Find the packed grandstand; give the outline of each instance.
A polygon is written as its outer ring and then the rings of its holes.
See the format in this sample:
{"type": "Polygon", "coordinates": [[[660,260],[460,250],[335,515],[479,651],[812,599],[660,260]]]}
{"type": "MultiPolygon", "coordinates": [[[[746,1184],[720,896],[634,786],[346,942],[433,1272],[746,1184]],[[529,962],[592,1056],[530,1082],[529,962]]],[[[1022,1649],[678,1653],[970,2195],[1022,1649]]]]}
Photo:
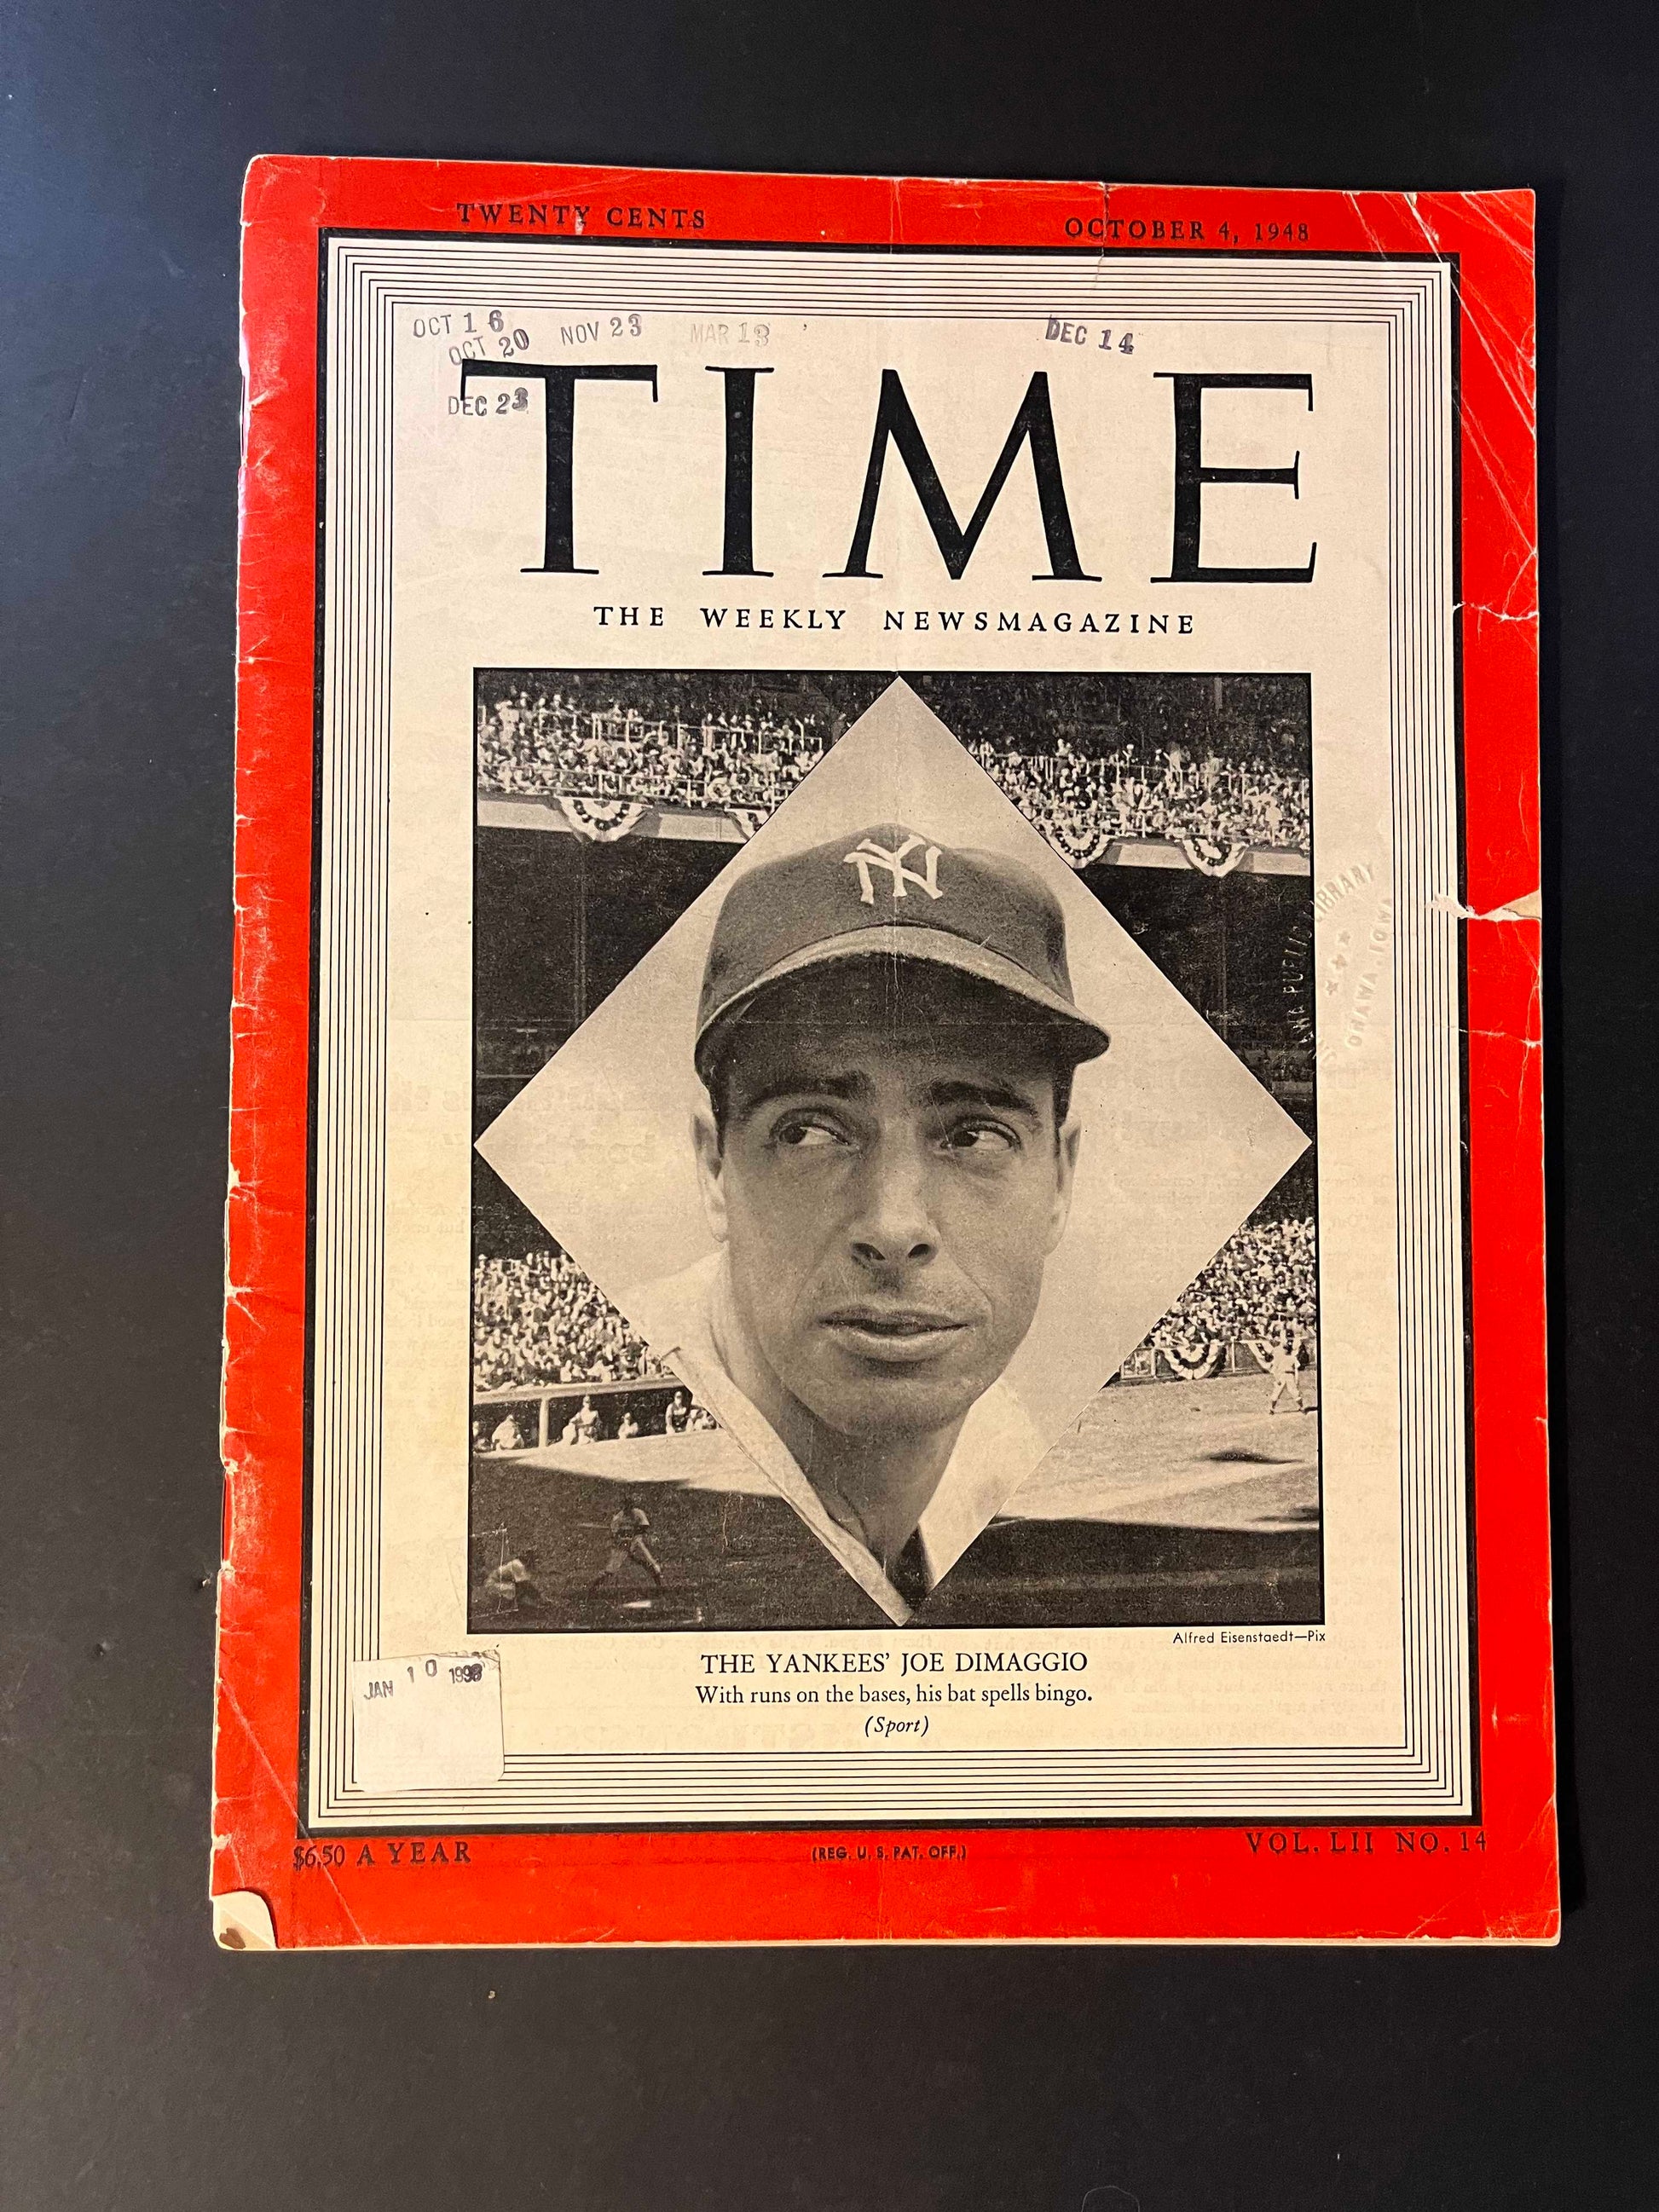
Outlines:
{"type": "Polygon", "coordinates": [[[1116,840],[1155,840],[1194,845],[1207,852],[1237,847],[1310,852],[1310,828],[1308,781],[1259,761],[1240,763],[1209,752],[1200,758],[1176,745],[1146,757],[1125,748],[1098,757],[1073,752],[1061,738],[1054,752],[1028,756],[985,746],[969,748],[990,775],[1066,855],[1094,853],[1116,840]]]}
{"type": "Polygon", "coordinates": [[[1246,1225],[1232,1237],[1149,1335],[1142,1352],[1159,1352],[1176,1371],[1187,1371],[1200,1362],[1212,1365],[1229,1346],[1294,1343],[1312,1335],[1316,1316],[1315,1224],[1311,1218],[1287,1218],[1246,1225]]]}
{"type": "Polygon", "coordinates": [[[777,719],[765,708],[739,714],[706,711],[697,721],[648,717],[614,699],[600,707],[583,706],[556,690],[544,694],[522,690],[483,708],[478,733],[479,788],[502,793],[651,799],[704,811],[737,806],[773,811],[823,755],[829,734],[821,719],[804,713],[777,719]]]}
{"type": "MultiPolygon", "coordinates": [[[[1289,722],[1256,722],[1242,731],[1190,716],[1153,743],[1146,732],[1043,713],[1034,717],[1048,741],[1040,747],[980,731],[959,714],[951,722],[978,762],[1073,866],[1087,865],[1116,840],[1164,841],[1185,846],[1195,865],[1214,867],[1247,848],[1310,851],[1310,780],[1289,722]]],[[[659,712],[619,698],[524,685],[480,700],[477,781],[485,793],[655,802],[696,811],[775,810],[822,758],[842,726],[842,717],[813,707],[717,706],[659,712]]]]}
{"type": "Polygon", "coordinates": [[[587,1382],[609,1382],[659,1378],[666,1373],[620,1313],[563,1252],[555,1246],[517,1257],[477,1257],[473,1272],[473,1372],[475,1389],[587,1382]]]}
{"type": "MultiPolygon", "coordinates": [[[[516,1257],[477,1257],[473,1274],[474,1389],[480,1391],[662,1378],[665,1372],[621,1314],[562,1251],[554,1246],[516,1257]]],[[[1229,1346],[1285,1341],[1312,1334],[1316,1315],[1315,1235],[1312,1218],[1290,1218],[1247,1224],[1232,1237],[1153,1330],[1129,1364],[1156,1352],[1178,1373],[1202,1362],[1212,1366],[1229,1346]]]]}

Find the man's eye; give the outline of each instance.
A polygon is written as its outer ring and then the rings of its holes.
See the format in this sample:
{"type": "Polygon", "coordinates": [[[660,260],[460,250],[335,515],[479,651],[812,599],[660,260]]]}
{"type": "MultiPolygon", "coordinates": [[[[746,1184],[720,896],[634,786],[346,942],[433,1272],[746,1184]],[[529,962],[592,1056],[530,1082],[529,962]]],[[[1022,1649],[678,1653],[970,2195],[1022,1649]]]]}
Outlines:
{"type": "Polygon", "coordinates": [[[959,1125],[946,1133],[945,1144],[950,1150],[987,1157],[1018,1149],[1018,1141],[1014,1133],[1000,1124],[975,1122],[959,1125]]]}
{"type": "Polygon", "coordinates": [[[792,1118],[780,1124],[775,1133],[775,1142],[795,1149],[820,1149],[843,1145],[846,1140],[840,1131],[829,1122],[811,1119],[792,1118]]]}

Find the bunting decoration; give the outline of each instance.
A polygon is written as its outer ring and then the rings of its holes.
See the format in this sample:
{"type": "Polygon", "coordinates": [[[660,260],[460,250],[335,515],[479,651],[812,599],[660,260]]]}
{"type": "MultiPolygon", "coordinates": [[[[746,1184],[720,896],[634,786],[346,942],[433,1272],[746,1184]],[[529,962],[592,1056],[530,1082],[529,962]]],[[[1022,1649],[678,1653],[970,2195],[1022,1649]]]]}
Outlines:
{"type": "Polygon", "coordinates": [[[1218,878],[1230,874],[1249,848],[1247,844],[1196,836],[1180,839],[1182,848],[1190,866],[1208,876],[1218,878]]]}
{"type": "Polygon", "coordinates": [[[1109,823],[1103,829],[1093,822],[1080,829],[1072,826],[1079,817],[1074,817],[1069,821],[1057,812],[1034,823],[1052,848],[1075,871],[1082,871],[1102,858],[1118,836],[1115,826],[1109,823]]]}
{"type": "Polygon", "coordinates": [[[1220,1362],[1224,1348],[1219,1341],[1211,1339],[1201,1339],[1182,1344],[1168,1338],[1161,1338],[1157,1347],[1177,1378],[1185,1381],[1206,1379],[1214,1374],[1220,1362]]]}
{"type": "Polygon", "coordinates": [[[636,826],[646,811],[645,802],[589,799],[560,793],[556,801],[569,827],[580,836],[593,842],[615,842],[628,836],[636,826]]]}

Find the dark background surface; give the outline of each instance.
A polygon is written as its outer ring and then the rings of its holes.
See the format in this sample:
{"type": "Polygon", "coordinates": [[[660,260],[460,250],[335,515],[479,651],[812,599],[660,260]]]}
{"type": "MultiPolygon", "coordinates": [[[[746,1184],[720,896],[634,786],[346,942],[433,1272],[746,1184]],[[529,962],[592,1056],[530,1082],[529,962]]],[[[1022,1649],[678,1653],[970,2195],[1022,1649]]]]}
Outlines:
{"type": "Polygon", "coordinates": [[[1031,2207],[1031,2212],[1193,2212],[1193,2207],[1651,2207],[1659,2201],[1654,2127],[1655,17],[1650,5],[364,5],[364,0],[15,0],[8,15],[1,104],[9,1307],[0,1614],[0,2203],[217,2212],[217,2207],[1031,2207]],[[1550,820],[1555,1430],[1570,1911],[1556,1953],[1412,1954],[1294,1949],[234,1957],[214,1950],[204,1899],[229,932],[238,187],[257,151],[506,155],[654,164],[1541,191],[1546,784],[1550,820]]]}

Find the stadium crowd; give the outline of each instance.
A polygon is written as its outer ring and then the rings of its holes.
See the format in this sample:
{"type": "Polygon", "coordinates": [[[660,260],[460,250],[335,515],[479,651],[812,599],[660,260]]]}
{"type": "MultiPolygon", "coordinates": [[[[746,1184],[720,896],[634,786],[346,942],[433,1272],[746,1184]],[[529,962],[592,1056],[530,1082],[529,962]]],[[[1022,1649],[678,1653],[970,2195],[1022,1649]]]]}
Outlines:
{"type": "Polygon", "coordinates": [[[1097,852],[1113,840],[1158,840],[1194,844],[1212,850],[1236,846],[1310,851],[1310,837],[1309,780],[1260,758],[1242,761],[1174,744],[1148,753],[1124,745],[1102,754],[1077,751],[1063,736],[1051,752],[1027,753],[978,742],[969,749],[1001,788],[1067,854],[1097,852]]]}
{"type": "Polygon", "coordinates": [[[523,689],[486,707],[480,717],[478,770],[481,788],[501,793],[662,800],[696,809],[723,810],[735,805],[774,811],[823,755],[827,734],[817,718],[801,713],[776,719],[770,712],[705,713],[699,721],[649,717],[616,701],[596,709],[556,692],[536,696],[523,689]]]}
{"type": "MultiPolygon", "coordinates": [[[[561,1250],[554,1248],[517,1257],[477,1257],[473,1275],[473,1386],[479,1391],[586,1383],[672,1379],[617,1310],[561,1250]]],[[[1313,1219],[1288,1218],[1247,1225],[1229,1240],[1149,1335],[1141,1349],[1190,1360],[1210,1346],[1274,1340],[1291,1331],[1311,1334],[1316,1316],[1313,1219]]]]}
{"type": "Polygon", "coordinates": [[[1143,1349],[1175,1354],[1185,1364],[1210,1346],[1283,1340],[1288,1332],[1311,1335],[1316,1317],[1314,1220],[1290,1218],[1249,1225],[1239,1231],[1195,1279],[1149,1336],[1143,1349]]]}
{"type": "Polygon", "coordinates": [[[477,1257],[473,1272],[473,1380],[477,1390],[568,1383],[659,1379],[667,1374],[620,1313],[562,1250],[553,1248],[516,1257],[477,1257]]]}
{"type": "MultiPolygon", "coordinates": [[[[615,700],[601,707],[523,689],[488,703],[479,717],[480,787],[493,792],[614,799],[655,799],[700,810],[775,809],[822,758],[833,734],[811,712],[706,712],[697,722],[666,716],[653,719],[615,700]]],[[[1248,758],[1218,749],[1218,743],[1120,743],[1103,751],[1061,732],[1050,750],[1021,750],[1001,737],[966,736],[972,756],[1073,865],[1085,865],[1115,839],[1174,841],[1218,858],[1234,847],[1310,851],[1309,776],[1275,758],[1274,732],[1267,732],[1248,758]]]]}

